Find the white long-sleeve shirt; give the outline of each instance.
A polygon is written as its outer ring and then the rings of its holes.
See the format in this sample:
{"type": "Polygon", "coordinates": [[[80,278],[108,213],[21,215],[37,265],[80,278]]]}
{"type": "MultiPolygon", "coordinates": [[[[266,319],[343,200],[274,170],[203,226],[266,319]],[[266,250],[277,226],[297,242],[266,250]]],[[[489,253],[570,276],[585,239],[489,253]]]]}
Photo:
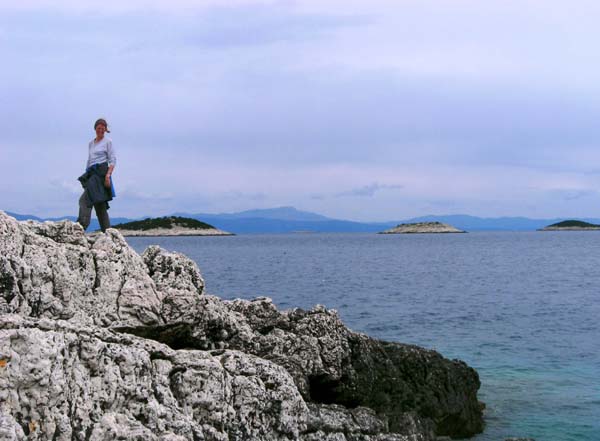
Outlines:
{"type": "Polygon", "coordinates": [[[98,164],[106,162],[110,165],[116,165],[116,156],[115,151],[112,144],[112,139],[105,136],[100,142],[96,143],[94,139],[89,143],[89,151],[87,164],[86,169],[90,167],[95,164],[98,164]]]}

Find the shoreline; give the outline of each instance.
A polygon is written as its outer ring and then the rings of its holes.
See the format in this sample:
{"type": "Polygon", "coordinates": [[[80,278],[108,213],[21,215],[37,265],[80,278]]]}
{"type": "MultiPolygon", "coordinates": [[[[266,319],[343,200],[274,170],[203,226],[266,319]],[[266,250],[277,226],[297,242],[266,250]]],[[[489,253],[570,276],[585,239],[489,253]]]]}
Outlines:
{"type": "Polygon", "coordinates": [[[539,229],[536,231],[600,231],[600,227],[544,227],[546,228],[539,229]]]}
{"type": "Polygon", "coordinates": [[[217,229],[208,229],[202,230],[194,229],[178,228],[164,229],[134,230],[117,229],[124,237],[163,237],[186,236],[234,236],[236,234],[217,229]]]}

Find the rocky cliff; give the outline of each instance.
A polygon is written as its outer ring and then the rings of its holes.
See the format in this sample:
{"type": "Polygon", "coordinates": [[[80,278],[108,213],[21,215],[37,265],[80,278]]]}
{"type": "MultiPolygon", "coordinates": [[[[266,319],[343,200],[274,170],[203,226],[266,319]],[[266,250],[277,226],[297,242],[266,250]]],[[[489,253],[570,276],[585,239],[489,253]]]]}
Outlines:
{"type": "Polygon", "coordinates": [[[335,312],[318,306],[310,310],[278,311],[269,299],[225,301],[204,292],[204,281],[196,264],[185,256],[151,246],[139,257],[116,230],[87,238],[80,226],[68,221],[53,223],[19,222],[0,211],[0,440],[245,440],[428,441],[440,436],[465,437],[482,431],[482,409],[476,395],[480,384],[477,373],[461,361],[444,359],[440,354],[413,346],[379,341],[346,328],[335,312]]]}

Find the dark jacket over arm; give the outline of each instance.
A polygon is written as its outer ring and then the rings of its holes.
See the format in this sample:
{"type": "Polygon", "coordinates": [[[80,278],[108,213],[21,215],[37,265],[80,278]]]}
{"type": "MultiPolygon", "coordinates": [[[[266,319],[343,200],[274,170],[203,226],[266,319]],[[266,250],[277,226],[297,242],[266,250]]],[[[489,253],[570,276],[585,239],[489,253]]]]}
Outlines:
{"type": "Polygon", "coordinates": [[[85,190],[87,201],[87,206],[91,207],[96,204],[103,202],[107,202],[112,200],[112,192],[111,188],[106,188],[104,184],[106,175],[108,171],[108,163],[104,163],[100,164],[96,164],[89,168],[83,175],[78,178],[85,190]]]}

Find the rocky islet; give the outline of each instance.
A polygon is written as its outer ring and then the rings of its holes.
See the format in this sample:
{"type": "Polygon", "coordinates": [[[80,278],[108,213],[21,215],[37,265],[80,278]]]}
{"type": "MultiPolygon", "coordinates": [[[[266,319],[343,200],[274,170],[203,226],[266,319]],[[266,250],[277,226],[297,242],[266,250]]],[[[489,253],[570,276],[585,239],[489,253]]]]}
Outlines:
{"type": "Polygon", "coordinates": [[[600,225],[581,221],[577,220],[567,220],[546,226],[538,231],[600,231],[600,225]]]}
{"type": "Polygon", "coordinates": [[[176,216],[156,218],[150,218],[138,221],[133,221],[122,224],[115,225],[114,228],[119,230],[123,236],[138,236],[142,237],[165,236],[233,236],[233,233],[227,232],[195,219],[176,216]]]}
{"type": "Polygon", "coordinates": [[[152,246],[141,256],[134,252],[116,229],[90,238],[74,222],[19,222],[0,211],[0,440],[107,440],[111,439],[156,440],[395,440],[428,441],[444,436],[467,437],[483,431],[482,404],[476,399],[480,384],[477,372],[459,360],[447,360],[436,352],[413,346],[380,341],[347,329],[335,312],[319,305],[310,310],[279,311],[268,298],[227,301],[205,293],[204,281],[196,264],[185,256],[152,246]]]}
{"type": "Polygon", "coordinates": [[[377,234],[417,234],[434,233],[438,234],[445,233],[465,233],[465,231],[457,229],[456,227],[441,222],[434,221],[430,222],[426,222],[406,223],[400,224],[390,229],[383,231],[377,234]]]}

